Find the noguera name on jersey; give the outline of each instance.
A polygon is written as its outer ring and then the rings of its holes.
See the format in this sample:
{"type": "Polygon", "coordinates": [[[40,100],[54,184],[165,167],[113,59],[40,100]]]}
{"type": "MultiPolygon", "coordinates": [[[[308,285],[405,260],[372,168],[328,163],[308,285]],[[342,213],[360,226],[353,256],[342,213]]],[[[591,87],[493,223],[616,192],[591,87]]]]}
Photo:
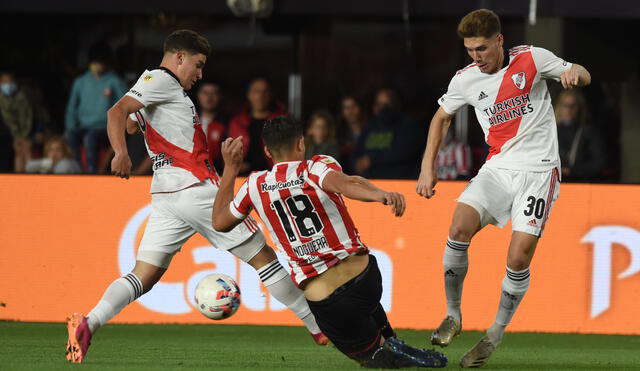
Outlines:
{"type": "Polygon", "coordinates": [[[490,126],[501,124],[533,112],[534,110],[528,93],[516,96],[497,103],[483,110],[483,111],[489,118],[490,126]]]}
{"type": "Polygon", "coordinates": [[[305,258],[323,248],[328,248],[330,247],[327,240],[323,235],[319,238],[311,241],[297,246],[292,246],[293,252],[299,257],[305,258]]]}

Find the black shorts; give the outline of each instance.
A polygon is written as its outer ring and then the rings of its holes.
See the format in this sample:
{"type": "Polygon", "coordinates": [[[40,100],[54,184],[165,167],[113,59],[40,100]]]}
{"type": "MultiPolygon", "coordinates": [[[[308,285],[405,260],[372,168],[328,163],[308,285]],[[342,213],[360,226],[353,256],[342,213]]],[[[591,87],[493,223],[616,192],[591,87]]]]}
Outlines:
{"type": "Polygon", "coordinates": [[[335,290],[331,295],[320,301],[307,301],[320,329],[333,343],[339,350],[348,356],[352,357],[359,353],[365,352],[378,344],[380,337],[380,328],[386,323],[377,323],[375,314],[377,310],[382,310],[379,302],[382,294],[382,283],[381,274],[374,256],[369,255],[369,263],[363,272],[335,290]]]}

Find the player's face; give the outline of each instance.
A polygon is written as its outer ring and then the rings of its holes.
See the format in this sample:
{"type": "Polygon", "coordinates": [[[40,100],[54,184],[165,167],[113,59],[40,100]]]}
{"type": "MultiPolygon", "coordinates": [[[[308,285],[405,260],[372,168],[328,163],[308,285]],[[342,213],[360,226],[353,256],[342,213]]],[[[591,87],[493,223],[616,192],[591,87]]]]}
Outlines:
{"type": "Polygon", "coordinates": [[[180,80],[181,84],[185,90],[190,90],[198,80],[202,79],[203,69],[207,59],[207,57],[201,53],[191,54],[179,51],[177,54],[179,62],[177,70],[177,75],[180,80]]]}
{"type": "Polygon", "coordinates": [[[220,91],[217,85],[208,83],[202,86],[198,92],[198,101],[200,106],[203,111],[212,111],[216,110],[219,104],[220,98],[220,91]]]}
{"type": "Polygon", "coordinates": [[[482,37],[478,37],[464,38],[464,45],[469,55],[477,65],[481,72],[491,74],[499,71],[502,66],[503,56],[503,38],[502,34],[497,34],[496,36],[488,38],[482,37]]]}

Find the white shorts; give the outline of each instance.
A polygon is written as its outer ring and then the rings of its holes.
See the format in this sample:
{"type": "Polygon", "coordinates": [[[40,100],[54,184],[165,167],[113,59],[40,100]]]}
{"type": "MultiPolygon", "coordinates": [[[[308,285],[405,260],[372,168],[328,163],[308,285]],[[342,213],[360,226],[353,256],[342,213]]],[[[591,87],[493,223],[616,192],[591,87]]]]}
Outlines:
{"type": "Polygon", "coordinates": [[[214,199],[217,193],[218,189],[209,179],[190,187],[173,193],[158,193],[152,194],[152,210],[147,223],[138,252],[137,259],[160,267],[167,268],[172,258],[189,238],[196,233],[201,234],[216,248],[228,251],[240,259],[246,262],[253,258],[265,245],[266,241],[255,220],[249,217],[229,232],[225,233],[215,231],[212,226],[212,211],[214,199]]]}
{"type": "Polygon", "coordinates": [[[558,197],[560,186],[559,172],[557,168],[543,172],[523,171],[482,167],[476,176],[470,182],[457,201],[473,207],[480,215],[481,227],[492,224],[502,227],[511,219],[512,223],[512,230],[528,233],[540,237],[547,221],[554,203],[558,197]]]}

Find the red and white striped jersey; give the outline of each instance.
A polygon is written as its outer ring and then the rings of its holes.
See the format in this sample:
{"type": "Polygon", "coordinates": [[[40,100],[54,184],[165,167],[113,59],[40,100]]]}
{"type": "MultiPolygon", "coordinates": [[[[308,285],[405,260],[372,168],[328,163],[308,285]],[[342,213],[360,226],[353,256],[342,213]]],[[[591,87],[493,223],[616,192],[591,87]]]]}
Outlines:
{"type": "Polygon", "coordinates": [[[177,77],[169,69],[161,68],[150,71],[146,70],[126,95],[132,97],[143,104],[144,108],[130,116],[133,120],[138,122],[140,128],[145,138],[147,149],[153,163],[153,178],[151,186],[151,193],[168,192],[174,192],[188,187],[205,179],[210,179],[216,184],[218,180],[218,175],[209,160],[206,137],[202,129],[200,121],[194,105],[183,89],[177,77]]]}
{"type": "Polygon", "coordinates": [[[298,285],[308,278],[317,276],[358,250],[368,250],[360,240],[359,234],[348,212],[341,195],[323,190],[321,186],[325,176],[332,171],[343,171],[335,158],[319,155],[305,161],[283,162],[275,164],[272,169],[252,173],[242,185],[230,207],[231,213],[239,219],[245,219],[254,208],[269,230],[272,238],[280,249],[287,253],[292,279],[298,285]]]}
{"type": "Polygon", "coordinates": [[[486,141],[490,148],[485,167],[533,171],[546,171],[560,166],[555,118],[550,96],[546,84],[546,79],[559,80],[562,73],[570,68],[571,64],[556,56],[548,50],[530,46],[519,46],[509,50],[509,64],[494,74],[483,73],[476,65],[472,64],[457,72],[450,82],[447,92],[438,101],[441,107],[449,114],[453,114],[465,104],[473,105],[478,120],[484,132],[486,141]]]}

